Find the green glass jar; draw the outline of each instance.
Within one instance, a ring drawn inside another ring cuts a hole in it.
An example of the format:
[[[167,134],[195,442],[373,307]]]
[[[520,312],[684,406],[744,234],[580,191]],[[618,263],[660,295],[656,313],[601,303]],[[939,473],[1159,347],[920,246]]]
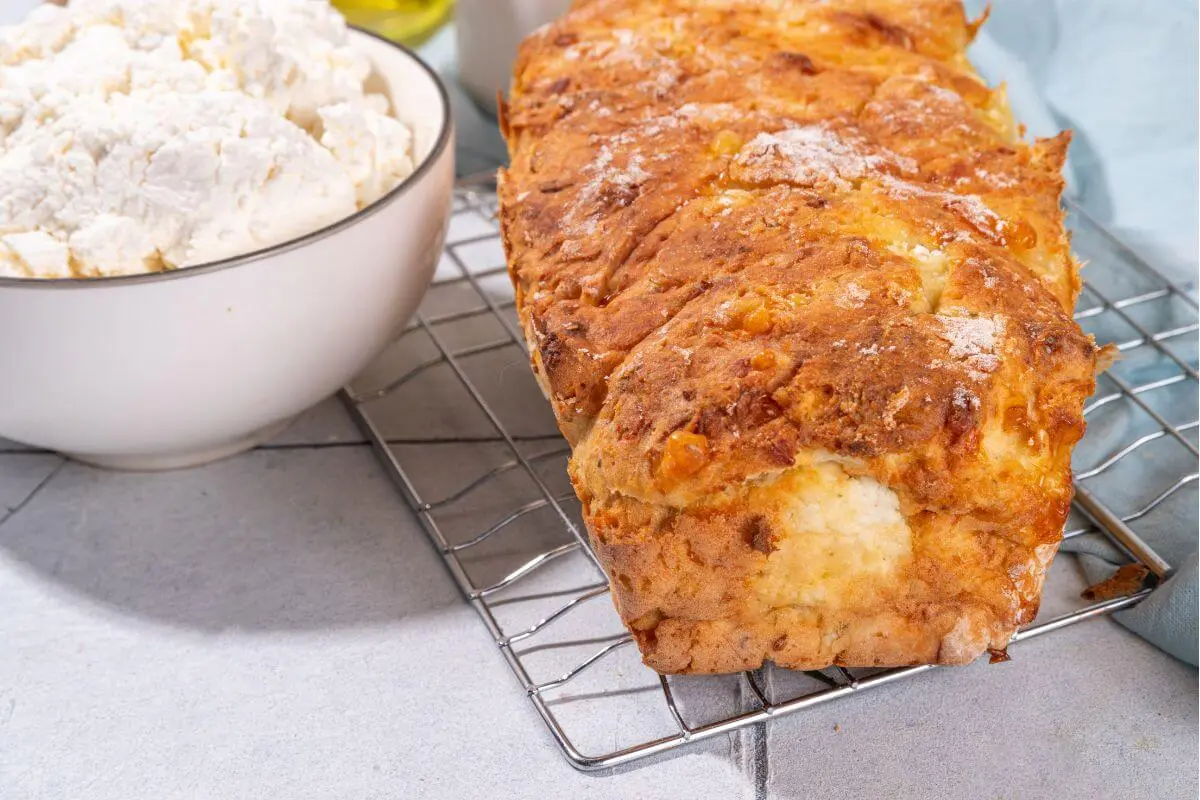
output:
[[[342,13],[350,24],[369,30],[406,45],[415,46],[427,40],[449,18],[455,0],[332,0],[332,5]]]

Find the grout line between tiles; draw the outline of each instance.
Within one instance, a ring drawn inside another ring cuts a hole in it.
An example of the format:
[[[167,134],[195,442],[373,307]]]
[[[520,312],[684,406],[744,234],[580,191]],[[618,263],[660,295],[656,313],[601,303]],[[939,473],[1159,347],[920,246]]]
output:
[[[305,443],[301,442],[291,443],[286,442],[276,443],[268,443],[256,446],[254,451],[280,451],[303,450],[336,449],[342,448],[365,447],[370,446],[370,442],[363,440],[358,441],[332,442],[319,442]]]
[[[767,800],[769,793],[769,744],[765,721],[749,727],[753,743],[753,765],[755,784],[755,800]]]
[[[767,800],[769,771],[768,738],[765,724],[760,723],[730,732],[732,754],[752,785],[754,800]],[[759,701],[750,695],[744,681],[737,680],[736,697],[739,711],[747,711],[759,707]]]
[[[493,443],[504,443],[504,438],[483,436],[481,437],[460,437],[425,439],[417,438],[391,439],[385,440],[388,445],[423,445]],[[512,440],[518,442],[536,442],[559,441],[563,438],[560,433],[552,434],[513,435]]]
[[[0,527],[7,523],[32,502],[32,501],[59,473],[67,463],[67,458],[62,458],[59,462],[34,488],[22,501],[8,510],[0,519]]]
[[[500,437],[453,437],[428,439],[422,438],[404,438],[386,439],[384,444],[405,446],[410,445],[439,445],[504,443]],[[254,450],[286,450],[370,446],[372,442],[365,440],[335,442],[291,443],[287,442],[277,443],[268,443],[257,446]],[[531,442],[556,441],[562,438],[559,434],[546,434],[544,435],[513,435],[514,441]],[[12,451],[16,453],[31,451]],[[38,451],[44,453],[50,451]]]

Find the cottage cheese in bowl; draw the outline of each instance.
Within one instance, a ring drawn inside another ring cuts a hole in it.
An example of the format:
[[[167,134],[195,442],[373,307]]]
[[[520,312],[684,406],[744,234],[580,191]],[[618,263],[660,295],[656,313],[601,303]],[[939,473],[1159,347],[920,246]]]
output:
[[[22,25],[0,30],[0,377],[0,437],[108,468],[154,470],[196,465],[242,451],[274,436],[290,419],[346,386],[404,330],[433,277],[448,227],[454,176],[453,128],[448,97],[436,73],[400,45],[348,27],[324,0],[74,0],[65,8],[41,7]]]
[[[322,0],[73,0],[68,7],[42,6],[20,25],[0,29],[0,276],[24,278],[85,278],[146,273],[204,264],[270,247],[338,222],[384,195],[414,171],[413,136],[407,125],[390,115],[388,99],[365,88],[372,64],[351,42],[344,20]]]

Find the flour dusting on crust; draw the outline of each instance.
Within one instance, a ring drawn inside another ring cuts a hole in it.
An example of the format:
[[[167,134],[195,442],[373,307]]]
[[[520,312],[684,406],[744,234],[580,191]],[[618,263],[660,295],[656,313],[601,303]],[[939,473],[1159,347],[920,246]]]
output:
[[[809,125],[774,132],[757,134],[735,157],[731,172],[735,178],[754,183],[784,182],[807,187],[827,183],[843,190],[851,188],[852,183],[875,171],[888,168],[909,172],[915,171],[917,165],[912,160],[884,152],[872,152],[862,143],[839,135],[823,125]]]

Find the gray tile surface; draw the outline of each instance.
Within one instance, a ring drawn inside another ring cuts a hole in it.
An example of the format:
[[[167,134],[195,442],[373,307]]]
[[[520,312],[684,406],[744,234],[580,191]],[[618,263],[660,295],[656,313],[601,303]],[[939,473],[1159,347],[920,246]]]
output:
[[[0,524],[7,517],[19,509],[43,483],[47,481],[62,464],[63,459],[55,454],[28,451],[0,455]]]
[[[362,433],[350,419],[340,398],[336,397],[326,400],[301,415],[286,428],[269,446],[274,447],[299,447],[312,445],[324,446],[367,441]]]
[[[569,767],[338,399],[304,414],[274,442],[250,454],[195,470],[154,475],[104,473],[42,453],[0,453],[0,610],[0,798],[125,798],[133,796],[255,798],[430,797],[838,798],[1183,797],[1196,782],[1196,674],[1104,619],[1017,646],[1010,664],[933,672],[610,774],[582,775]],[[415,330],[354,385],[363,396],[411,375],[399,389],[366,404],[423,501],[436,502],[511,459],[512,453],[445,363],[423,367],[439,350],[427,332]],[[674,733],[656,681],[628,645],[546,697],[577,747],[592,755]],[[459,360],[570,518],[578,521],[555,428],[518,348],[509,342]],[[516,647],[535,684],[552,680],[623,634],[609,602],[603,595]],[[599,578],[583,553],[575,550],[493,597],[496,620],[505,632],[522,631]],[[543,506],[461,556],[464,570],[477,586],[495,582],[539,552],[570,540],[554,510]],[[435,518],[447,543],[462,543],[541,495],[529,474],[513,468],[439,508]],[[732,677],[671,680],[680,711],[696,727],[751,707],[746,687]],[[432,327],[450,352],[504,341],[507,331],[494,317]],[[1049,617],[1075,608],[1084,582],[1072,560],[1057,561],[1042,610]],[[470,309],[482,297],[461,282],[439,285],[423,308],[428,317]],[[812,678],[776,671],[765,682],[776,699],[811,690]]]
[[[106,800],[135,798],[804,798],[1163,798],[1196,796],[1196,674],[1104,619],[1014,647],[1012,663],[937,671],[614,774],[580,775],[566,765],[487,636],[340,405],[332,399],[300,418],[268,449],[192,471],[145,476],[103,473],[0,441],[0,799]],[[629,691],[616,700],[591,697],[588,675],[561,693],[563,715],[573,715],[589,748],[615,747],[665,723],[641,710],[648,681],[628,647],[611,664]],[[429,388],[410,392],[387,426],[398,443],[429,436],[495,438],[487,420],[446,414],[457,385],[431,372]],[[537,400],[513,352],[499,349],[479,359],[479,375],[508,418]],[[459,173],[486,168],[504,152],[494,130],[451,84],[459,127]],[[518,625],[545,613],[557,588],[582,580],[587,566],[566,559],[538,576],[533,589],[504,597],[505,624]],[[737,696],[724,677],[678,683],[679,705],[696,724],[726,713]],[[486,444],[423,448],[422,472],[430,487],[480,465]],[[1071,607],[1083,582],[1063,558],[1043,608],[1049,615]],[[524,489],[514,481],[507,496],[479,496],[459,510],[460,536]],[[578,625],[595,631],[613,620],[602,597],[588,606]],[[425,50],[442,70],[454,70],[448,29]],[[519,545],[493,556],[514,559],[555,531],[539,522]],[[563,645],[533,655],[550,677],[575,650]],[[548,417],[533,415],[522,447],[545,448]],[[504,334],[481,327],[445,344],[453,350]],[[797,676],[775,675],[771,687],[783,691]],[[454,277],[456,267],[447,262],[438,277]],[[447,309],[463,300],[448,290]]]
[[[1015,800],[1022,798],[1181,798],[1196,796],[1196,670],[1170,658],[1110,620],[1102,618],[1013,646],[1010,662],[993,665],[982,662],[960,669],[942,669],[785,719],[769,727],[769,797],[782,799],[813,797],[968,798]],[[1075,562],[1068,557],[1058,560],[1043,608],[1052,615],[1070,608],[1085,585]]]
[[[192,471],[149,476],[106,473],[70,463],[32,501],[0,527],[0,637],[0,798],[131,798],[135,797],[292,798],[454,797],[679,797],[680,787],[711,797],[753,797],[753,784],[726,740],[647,769],[606,777],[582,776],[563,761],[474,616],[461,598],[367,447],[261,451]]]
[[[262,450],[193,471],[149,476],[102,472],[69,463],[0,528],[0,637],[0,797],[13,798],[243,797],[330,798],[359,797],[503,798],[508,797],[754,798],[756,770],[769,797],[1183,797],[1196,780],[1196,674],[1104,619],[1015,647],[1011,664],[941,671],[775,722],[762,734],[751,731],[612,775],[582,775],[568,767],[367,447]],[[634,705],[589,718],[587,681],[572,685],[569,698],[595,747],[659,726]],[[54,458],[11,454],[0,457],[9,502],[53,471]],[[682,687],[679,701],[691,719],[726,713],[702,681]],[[1082,582],[1064,559],[1046,605],[1050,613],[1069,607]],[[443,445],[427,455],[431,480],[462,463],[462,455]],[[622,655],[634,691],[642,673],[631,648]],[[612,613],[601,598],[595,614]]]

